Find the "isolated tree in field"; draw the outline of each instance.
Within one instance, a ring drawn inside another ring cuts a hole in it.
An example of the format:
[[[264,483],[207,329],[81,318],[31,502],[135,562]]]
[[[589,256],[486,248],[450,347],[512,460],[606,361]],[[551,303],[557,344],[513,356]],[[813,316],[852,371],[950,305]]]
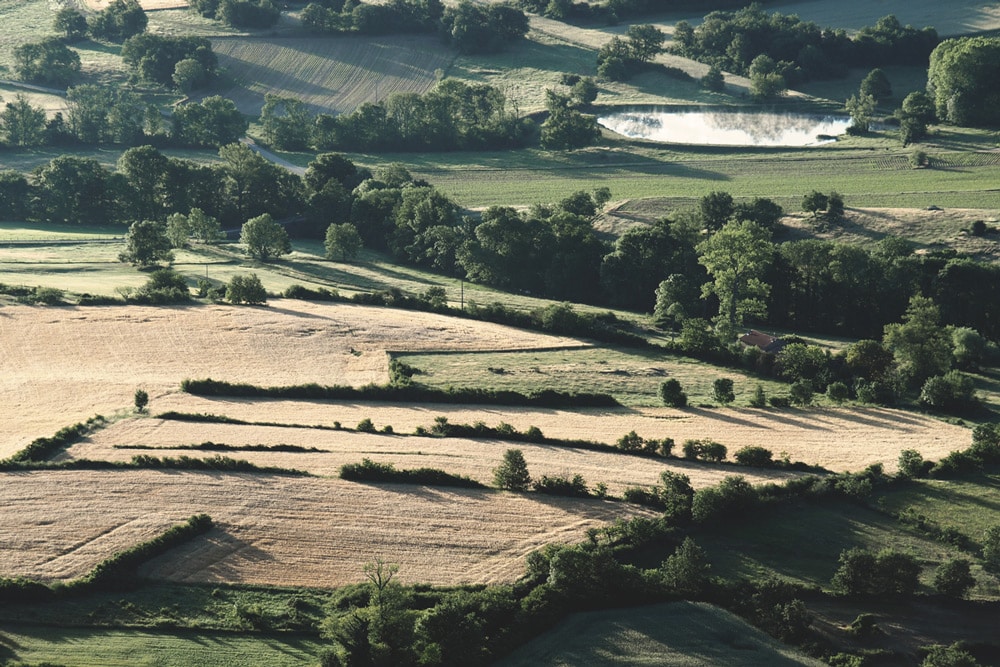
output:
[[[725,405],[727,405],[735,400],[734,385],[732,378],[719,378],[713,381],[713,394],[716,401]]]
[[[663,44],[666,38],[665,34],[658,28],[651,24],[632,25],[625,31],[631,57],[636,60],[643,63],[649,62],[657,55],[663,51]]]
[[[331,224],[327,229],[325,239],[326,258],[332,260],[338,258],[342,261],[354,260],[362,246],[362,239],[355,226],[349,222],[340,224]]]
[[[718,92],[725,91],[725,83],[723,71],[716,65],[711,65],[707,73],[701,79],[701,85],[708,90]]]
[[[170,262],[173,258],[172,247],[166,233],[166,224],[159,222],[147,220],[133,223],[129,228],[125,237],[126,249],[118,255],[119,261],[126,262],[142,267],[150,266],[162,261]]]
[[[234,304],[263,305],[266,301],[266,291],[262,283],[256,274],[244,274],[232,276],[226,290],[226,300]]]
[[[273,220],[270,214],[266,213],[248,220],[243,224],[239,243],[246,245],[248,254],[261,261],[267,261],[274,257],[291,253],[291,243],[287,232],[280,224]]]
[[[501,464],[494,471],[494,485],[502,489],[513,491],[527,491],[531,483],[531,479],[523,453],[520,449],[508,449],[505,453]]]
[[[7,102],[4,109],[0,114],[0,128],[2,128],[3,138],[8,145],[17,146],[33,146],[41,144],[45,141],[45,135],[46,115],[44,109],[33,106],[23,94],[18,94],[13,102]]]
[[[940,325],[939,309],[932,299],[918,295],[911,298],[902,322],[884,326],[883,344],[893,355],[901,374],[914,386],[919,386],[929,377],[943,374],[951,367],[951,342],[945,328]]]
[[[677,408],[686,407],[687,403],[687,396],[683,390],[679,381],[674,378],[670,378],[660,385],[659,393],[664,405]]]
[[[823,193],[814,190],[803,197],[802,209],[806,212],[810,213],[816,218],[818,214],[827,211],[829,203],[829,198]]]
[[[145,412],[149,399],[148,393],[142,389],[137,389],[134,394],[134,403],[135,411],[139,413]]]
[[[774,247],[769,238],[769,232],[752,222],[743,221],[729,223],[707,240],[697,246],[699,264],[704,266],[713,280],[702,287],[703,296],[716,295],[720,302],[720,311],[716,321],[718,326],[728,335],[733,334],[748,316],[763,317],[766,313],[766,299],[771,287],[762,280],[773,258]]]

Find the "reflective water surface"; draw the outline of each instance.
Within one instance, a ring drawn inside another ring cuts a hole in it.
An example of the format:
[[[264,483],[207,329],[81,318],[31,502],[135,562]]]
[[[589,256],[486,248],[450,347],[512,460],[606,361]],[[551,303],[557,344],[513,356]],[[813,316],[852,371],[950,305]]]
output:
[[[597,119],[600,125],[623,136],[660,142],[706,145],[749,146],[780,146],[793,147],[812,146],[834,141],[835,137],[845,133],[852,120],[847,116],[824,116],[762,111],[659,109],[633,110],[605,114]]]

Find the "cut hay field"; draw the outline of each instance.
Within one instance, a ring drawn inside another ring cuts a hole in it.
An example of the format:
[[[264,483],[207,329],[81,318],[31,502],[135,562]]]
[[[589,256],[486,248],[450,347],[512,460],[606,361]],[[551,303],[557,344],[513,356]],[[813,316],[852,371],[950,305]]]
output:
[[[390,38],[341,37],[333,38],[220,38],[212,40],[212,47],[232,86],[215,89],[211,92],[232,99],[243,113],[256,116],[263,106],[265,93],[276,93],[302,100],[314,112],[349,113],[363,103],[384,100],[392,94],[406,92],[425,93],[437,83],[437,70],[447,70],[455,56],[434,37],[416,36],[398,36]]]
[[[790,0],[767,5],[767,10],[788,14],[797,14],[801,19],[814,22],[823,27],[833,27],[854,30],[873,24],[880,18],[889,14],[895,15],[903,25],[909,24],[919,28],[930,26],[935,28],[941,36],[951,36],[1000,29],[1000,6],[987,0],[950,0],[946,3],[935,0],[880,0],[873,2],[866,0],[844,0],[835,4],[822,0]]]
[[[677,602],[665,604],[573,614],[547,633],[533,640],[497,663],[495,667],[562,667],[570,665],[586,665],[590,667],[609,667],[625,665],[669,665],[673,667],[710,667],[718,665],[739,665],[743,667],[790,667],[796,665],[821,666],[827,663],[812,659],[776,641],[736,616],[706,603]]]
[[[317,475],[337,476],[341,465],[361,462],[364,458],[395,465],[397,469],[434,468],[453,474],[468,476],[488,486],[493,484],[493,473],[508,448],[522,449],[533,478],[582,475],[590,487],[605,483],[611,495],[619,497],[628,486],[658,484],[661,472],[668,470],[688,475],[696,488],[718,484],[726,475],[741,474],[751,483],[783,482],[799,473],[698,464],[674,459],[662,460],[611,453],[516,442],[376,434],[283,427],[193,423],[153,419],[134,419],[119,422],[73,446],[59,460],[82,459],[128,461],[135,455],[209,457],[219,454],[260,465],[303,470]],[[319,452],[202,451],[177,448],[206,441],[236,446],[267,444],[281,444],[323,450]],[[331,413],[337,413],[336,406],[331,406]]]
[[[0,415],[0,456],[7,456],[36,438],[98,413],[109,415],[130,405],[136,388],[145,388],[153,399],[176,390],[183,378],[208,378],[268,385],[316,383],[358,385],[387,382],[387,348],[434,349],[510,349],[574,345],[576,341],[489,324],[422,313],[349,305],[316,304],[291,300],[274,300],[269,307],[234,307],[222,305],[179,307],[73,307],[51,308],[16,306],[0,308],[0,404],[6,407]]]
[[[526,554],[550,542],[579,542],[587,528],[598,527],[620,517],[654,514],[650,510],[611,501],[577,500],[529,494],[391,485],[366,485],[331,479],[150,471],[41,471],[6,475],[0,490],[0,571],[6,575],[60,580],[81,575],[105,556],[146,537],[135,525],[171,525],[194,513],[209,512],[217,526],[204,535],[144,565],[139,573],[154,580],[329,587],[364,581],[362,564],[378,556],[399,565],[401,582],[445,585],[509,582],[523,575]]]
[[[674,438],[678,446],[686,439],[712,438],[727,446],[731,453],[746,445],[760,445],[772,450],[776,457],[786,452],[791,460],[820,465],[834,471],[859,470],[872,463],[883,462],[888,470],[894,470],[901,449],[917,449],[927,458],[936,460],[952,451],[967,448],[971,441],[970,430],[917,414],[877,407],[807,409],[693,408],[678,410],[669,408],[597,409],[566,410],[430,404],[404,405],[384,403],[355,403],[202,398],[176,392],[150,401],[153,414],[169,410],[193,413],[220,414],[243,420],[306,425],[317,424],[331,425],[335,420],[351,428],[367,416],[378,429],[390,424],[397,433],[412,433],[417,426],[430,427],[438,415],[456,424],[482,421],[491,427],[505,421],[522,431],[536,425],[547,437],[589,440],[611,443],[634,429],[642,438]],[[191,424],[187,442],[193,445],[212,438],[199,436],[201,426]]]

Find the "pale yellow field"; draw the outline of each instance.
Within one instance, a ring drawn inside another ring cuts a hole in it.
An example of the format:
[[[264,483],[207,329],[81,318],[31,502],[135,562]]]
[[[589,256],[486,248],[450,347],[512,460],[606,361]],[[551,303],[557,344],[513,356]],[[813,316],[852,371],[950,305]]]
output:
[[[440,584],[510,582],[523,574],[525,555],[547,543],[579,541],[587,528],[598,527],[618,517],[652,514],[648,511],[622,503],[481,491],[390,485],[372,486],[331,479],[145,471],[49,471],[5,475],[0,490],[0,571],[3,575],[65,580],[80,575],[113,551],[132,545],[195,513],[209,512],[218,527],[145,566],[142,574],[159,580],[329,587],[362,581],[362,564],[378,556],[399,565],[401,581]]]
[[[143,387],[154,401],[177,388],[184,378],[207,378],[264,385],[283,385],[309,383],[358,385],[387,382],[387,349],[516,349],[580,344],[571,339],[543,335],[505,327],[424,313],[340,304],[315,304],[292,300],[271,300],[269,307],[234,307],[220,304],[185,307],[0,307],[0,427],[0,457],[8,456],[34,439],[99,413],[108,416],[131,406],[135,389]]]
[[[612,495],[620,496],[626,487],[638,485],[657,485],[661,472],[668,470],[688,475],[696,488],[718,484],[726,475],[741,474],[754,484],[783,481],[797,474],[784,472],[689,463],[675,459],[654,459],[578,449],[494,440],[479,440],[391,435],[293,428],[220,424],[201,424],[140,418],[121,421],[73,446],[63,458],[127,461],[138,454],[166,457],[187,456],[204,458],[219,455],[246,460],[261,466],[273,466],[307,471],[316,475],[337,476],[343,464],[360,462],[365,458],[395,465],[398,470],[428,467],[470,477],[491,486],[495,467],[499,464],[506,448],[522,449],[533,477],[582,475],[591,488],[603,481]],[[178,446],[198,444],[207,441],[232,445],[285,444],[324,450],[313,452],[208,451],[173,449]],[[116,448],[132,446],[158,447],[156,451]]]
[[[523,431],[534,424],[550,437],[593,440],[610,443],[632,430],[647,438],[673,437],[678,447],[686,439],[712,438],[727,446],[731,453],[749,444],[770,448],[777,459],[783,452],[793,461],[816,464],[835,471],[859,470],[873,463],[883,462],[889,470],[894,469],[900,450],[913,448],[934,461],[950,452],[970,446],[970,430],[913,413],[879,407],[789,409],[716,408],[704,409],[638,408],[567,410],[437,405],[403,405],[383,403],[339,403],[292,401],[251,401],[236,399],[210,399],[175,393],[151,402],[152,413],[170,410],[219,414],[248,421],[331,425],[334,420],[351,427],[367,416],[380,428],[387,424],[399,433],[412,433],[417,426],[430,427],[437,415],[447,416],[452,423],[473,423],[480,420],[493,427],[502,420]],[[192,444],[213,438],[198,436],[203,425],[191,425]]]

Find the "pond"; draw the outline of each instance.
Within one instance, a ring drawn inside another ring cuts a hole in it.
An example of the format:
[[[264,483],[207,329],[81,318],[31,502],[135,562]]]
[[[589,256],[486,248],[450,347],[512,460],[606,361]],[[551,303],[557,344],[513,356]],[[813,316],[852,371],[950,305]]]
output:
[[[703,145],[801,147],[818,145],[836,140],[837,136],[845,134],[852,121],[849,116],[815,115],[766,111],[676,108],[671,110],[655,109],[633,109],[601,115],[598,119],[599,125],[626,137],[660,142]]]

